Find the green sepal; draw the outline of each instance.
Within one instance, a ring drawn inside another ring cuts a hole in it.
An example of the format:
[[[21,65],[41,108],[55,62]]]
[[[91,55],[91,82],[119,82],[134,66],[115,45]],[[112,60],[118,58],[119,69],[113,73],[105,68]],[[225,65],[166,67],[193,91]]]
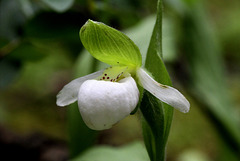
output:
[[[84,26],[80,29],[80,33],[79,33],[83,46],[89,51],[92,56],[101,61],[110,65],[115,66],[113,65],[126,66],[133,68],[140,67],[142,64],[142,60],[141,55],[139,49],[134,43],[131,39],[121,32],[102,23],[97,22],[90,20],[88,20]]]

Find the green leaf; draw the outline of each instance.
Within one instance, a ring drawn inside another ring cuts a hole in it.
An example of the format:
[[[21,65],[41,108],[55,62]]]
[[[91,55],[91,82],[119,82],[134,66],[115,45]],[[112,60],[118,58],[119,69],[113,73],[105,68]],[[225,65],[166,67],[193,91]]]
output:
[[[133,68],[140,67],[142,63],[141,55],[139,50],[137,46],[135,45],[133,41],[124,34],[119,31],[108,26],[102,23],[91,21],[93,20],[88,20],[86,24],[82,27],[79,34],[83,45],[92,55],[92,56],[101,61],[108,64],[112,65],[116,65],[132,67]]]
[[[21,9],[26,17],[30,18],[31,17],[34,15],[34,10],[33,6],[30,1],[31,0],[19,0],[20,6],[21,4]]]
[[[237,110],[234,106],[232,101],[228,92],[229,90],[226,84],[225,79],[223,66],[223,62],[218,45],[215,40],[211,26],[210,26],[201,1],[195,1],[194,5],[188,7],[188,12],[185,13],[183,19],[182,33],[188,37],[184,36],[182,41],[184,46],[187,50],[183,52],[187,54],[187,57],[189,63],[192,85],[189,90],[202,107],[203,107],[212,120],[218,130],[218,132],[222,137],[222,138],[228,145],[232,152],[235,152],[236,155],[239,155],[240,147],[240,137],[239,118]],[[185,4],[187,8],[188,4]]]
[[[139,48],[142,55],[143,61],[143,63],[146,56],[147,52],[152,33],[156,19],[156,15],[152,15],[145,18],[136,25],[124,31],[125,34],[130,37]],[[175,25],[171,18],[167,17],[163,18],[163,28],[162,26],[163,33],[162,37],[164,38],[162,39],[164,58],[165,62],[168,61],[174,61],[176,58],[176,48],[175,43],[176,35],[173,29]]]
[[[211,161],[211,160],[207,155],[200,151],[195,149],[189,149],[191,150],[187,150],[180,154],[179,158],[178,156],[178,161]]]
[[[0,35],[1,39],[13,40],[14,39],[18,37],[19,35],[18,30],[20,26],[21,28],[26,21],[26,18],[22,12],[21,9],[21,5],[20,7],[19,1],[13,0],[3,0],[1,1],[0,2],[0,12],[1,10],[0,19]]]
[[[100,146],[92,148],[87,151],[78,157],[72,160],[73,161],[149,161],[149,159],[146,151],[143,145],[139,142],[135,142],[128,145],[116,148],[107,146]]]
[[[142,101],[141,107],[140,108],[144,117],[143,124],[143,134],[148,153],[152,161],[163,161],[165,158],[165,153],[166,145],[171,125],[173,114],[173,108],[170,106],[161,102],[151,94],[149,92],[145,91]],[[145,66],[148,71],[151,72],[155,80],[163,84],[171,86],[171,81],[167,71],[162,60],[162,2],[163,1],[159,0],[158,3],[157,17],[153,32],[149,46],[147,54]]]
[[[72,5],[74,1],[75,0],[42,0],[43,4],[44,3],[52,9],[58,12],[63,12],[70,8]]]

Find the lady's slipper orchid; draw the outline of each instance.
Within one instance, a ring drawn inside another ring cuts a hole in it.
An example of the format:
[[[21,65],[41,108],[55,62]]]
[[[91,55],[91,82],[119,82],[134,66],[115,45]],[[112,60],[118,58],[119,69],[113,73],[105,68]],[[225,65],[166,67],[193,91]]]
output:
[[[57,96],[57,106],[66,106],[78,100],[79,110],[84,121],[89,128],[96,130],[101,130],[110,128],[119,121],[129,115],[136,107],[139,101],[139,91],[136,83],[137,83],[160,100],[185,113],[189,111],[190,105],[184,96],[177,90],[171,87],[158,83],[141,67],[142,61],[140,52],[137,46],[125,35],[123,33],[101,23],[89,20],[80,30],[80,38],[85,48],[97,59],[112,66],[111,67],[73,80],[62,89]]]

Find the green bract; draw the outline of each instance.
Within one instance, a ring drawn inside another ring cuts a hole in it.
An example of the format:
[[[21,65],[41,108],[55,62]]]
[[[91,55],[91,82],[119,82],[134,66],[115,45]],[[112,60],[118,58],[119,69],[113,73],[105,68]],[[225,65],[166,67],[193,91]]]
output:
[[[131,68],[141,67],[142,63],[141,55],[139,49],[130,38],[129,38],[124,34],[119,31],[108,26],[102,23],[97,22],[90,20],[88,20],[85,25],[81,28],[79,35],[83,45],[90,53],[92,56],[101,61],[108,64],[113,66],[116,65],[123,66],[127,66]]]

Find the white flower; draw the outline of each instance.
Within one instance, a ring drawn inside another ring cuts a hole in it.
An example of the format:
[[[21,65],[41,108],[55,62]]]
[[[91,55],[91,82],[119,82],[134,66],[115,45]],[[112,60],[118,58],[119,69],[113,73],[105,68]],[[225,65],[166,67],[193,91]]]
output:
[[[83,77],[78,78],[72,81],[68,84],[61,90],[57,96],[57,106],[65,106],[70,104],[76,101],[78,101],[79,110],[84,121],[89,128],[96,130],[101,130],[110,128],[119,121],[126,117],[134,110],[138,103],[139,99],[139,91],[136,84],[135,80],[132,78],[134,77],[140,82],[136,82],[160,100],[185,113],[189,111],[190,105],[184,96],[177,90],[173,88],[159,83],[149,76],[145,70],[141,68],[138,68],[135,73],[137,74],[132,77],[131,75],[125,67],[111,67],[104,70],[102,70],[88,75]]]
[[[89,52],[96,59],[112,66],[104,70],[102,70],[74,80],[68,84],[61,90],[57,96],[57,106],[66,106],[78,100],[79,111],[84,121],[89,128],[96,130],[101,130],[110,128],[119,121],[129,115],[136,107],[139,101],[139,91],[136,83],[137,83],[151,93],[160,100],[185,113],[189,111],[190,105],[184,96],[177,90],[171,87],[160,84],[150,77],[145,70],[141,68],[142,64],[142,57],[139,49],[130,38],[119,31],[101,23],[90,20],[89,19],[80,30],[79,34],[83,45]]]
[[[118,82],[103,81],[93,80],[88,80],[83,83],[80,88],[78,96],[78,101],[79,109],[83,119],[88,127],[92,129],[99,130],[111,128],[113,124],[116,124],[120,120],[127,116],[133,111],[137,104],[139,99],[139,92],[136,83],[132,77],[127,77],[122,79]]]

